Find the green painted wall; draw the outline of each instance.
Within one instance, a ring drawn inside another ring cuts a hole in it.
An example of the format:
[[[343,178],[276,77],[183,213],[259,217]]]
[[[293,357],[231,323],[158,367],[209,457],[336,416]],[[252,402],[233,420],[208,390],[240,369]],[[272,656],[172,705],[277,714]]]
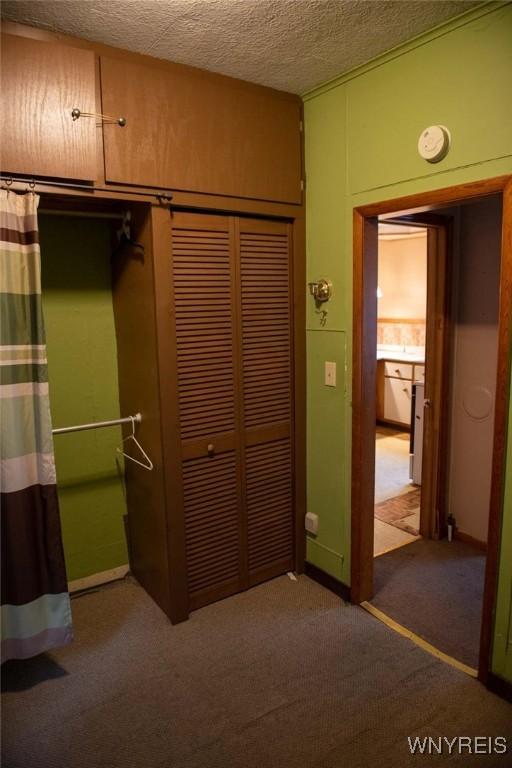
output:
[[[51,411],[54,427],[119,418],[119,404],[116,343],[111,288],[110,251],[110,229],[105,220],[41,214],[40,220],[43,303],[47,341]],[[120,471],[116,462],[115,448],[122,438],[119,427],[58,436],[54,437],[58,487],[68,579],[72,580],[122,565],[128,562],[123,521],[126,508]]]
[[[335,286],[325,325],[309,300],[307,323],[308,351],[308,510],[319,514],[319,532],[316,539],[308,537],[308,560],[350,584],[350,469],[352,289],[352,209],[358,205],[495,176],[512,173],[512,4],[491,3],[407,44],[305,96],[308,279],[330,278]],[[506,500],[494,660],[495,671],[512,679],[512,650],[505,639],[509,631],[512,572],[512,423],[509,438]],[[448,126],[453,134],[450,154],[436,166],[420,160],[416,142],[422,129],[437,122]],[[338,363],[338,388],[326,388],[323,383],[323,361],[334,360]]]

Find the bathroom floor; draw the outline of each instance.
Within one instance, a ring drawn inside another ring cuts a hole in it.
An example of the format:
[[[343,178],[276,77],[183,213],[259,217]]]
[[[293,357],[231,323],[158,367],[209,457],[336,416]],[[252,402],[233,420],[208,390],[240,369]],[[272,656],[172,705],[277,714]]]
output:
[[[374,541],[374,556],[378,556],[397,548],[412,543],[418,539],[420,502],[418,487],[411,484],[409,480],[409,434],[392,428],[379,425],[376,432],[375,502]]]

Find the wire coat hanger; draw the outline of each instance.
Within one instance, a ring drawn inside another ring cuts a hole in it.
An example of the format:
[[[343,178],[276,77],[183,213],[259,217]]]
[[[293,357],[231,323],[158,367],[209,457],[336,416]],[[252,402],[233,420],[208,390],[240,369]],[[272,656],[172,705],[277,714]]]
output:
[[[146,461],[144,462],[140,461],[124,451],[120,447],[116,448],[116,452],[147,470],[152,472],[154,466],[149,457],[135,436],[135,417],[130,416],[132,427],[132,433],[123,439],[123,445],[129,441],[133,441]]]

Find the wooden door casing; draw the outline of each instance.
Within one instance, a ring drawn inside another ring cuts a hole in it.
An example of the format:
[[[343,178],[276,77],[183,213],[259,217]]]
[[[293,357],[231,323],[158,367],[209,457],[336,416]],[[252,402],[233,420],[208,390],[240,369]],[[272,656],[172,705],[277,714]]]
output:
[[[229,78],[178,66],[166,69],[100,56],[103,110],[108,114],[125,116],[128,122],[121,132],[107,125],[104,130],[106,180],[109,182],[301,204],[301,100],[270,89],[248,85]]]
[[[1,168],[3,173],[22,174],[92,181],[97,176],[96,135],[96,120],[88,118],[73,121],[71,113],[75,106],[83,112],[96,112],[95,79],[95,57],[93,51],[11,35],[2,34],[1,98]]]

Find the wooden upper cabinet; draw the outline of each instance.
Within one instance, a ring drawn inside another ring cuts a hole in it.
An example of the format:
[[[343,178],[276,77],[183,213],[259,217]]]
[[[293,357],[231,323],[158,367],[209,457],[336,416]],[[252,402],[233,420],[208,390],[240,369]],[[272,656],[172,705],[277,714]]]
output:
[[[301,203],[301,138],[300,131],[301,105],[299,99],[268,89],[248,85],[232,79],[182,67],[170,68],[147,66],[101,56],[102,110],[109,115],[126,117],[128,123],[122,130],[112,125],[104,125],[106,181],[111,182],[292,203]]]
[[[95,112],[95,57],[92,51],[7,34],[3,34],[1,57],[1,114],[0,131],[2,172],[84,180],[94,180],[96,176],[96,155],[95,120],[86,118],[73,121],[71,113],[74,106],[85,112]]]

